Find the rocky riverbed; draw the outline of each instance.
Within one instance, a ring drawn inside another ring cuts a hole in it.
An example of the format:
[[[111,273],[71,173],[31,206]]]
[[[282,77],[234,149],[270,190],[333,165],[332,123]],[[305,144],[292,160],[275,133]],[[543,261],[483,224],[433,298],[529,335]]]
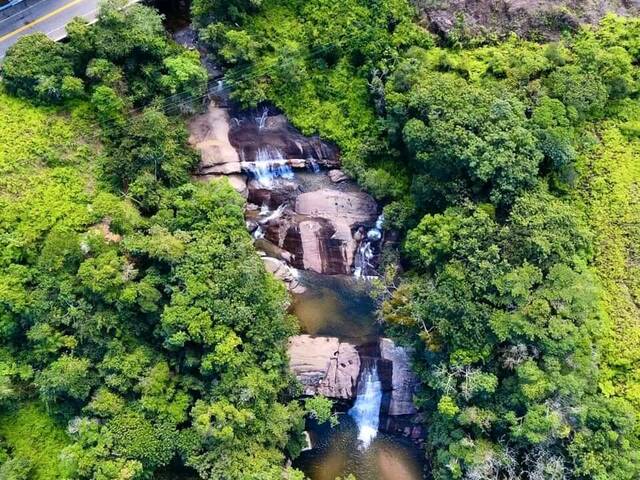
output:
[[[201,160],[195,176],[198,181],[218,181],[224,178],[246,199],[245,217],[247,227],[268,271],[286,284],[293,297],[292,312],[299,317],[302,334],[291,338],[288,349],[291,369],[303,386],[304,396],[320,394],[335,400],[338,411],[345,412],[357,404],[361,417],[363,410],[376,429],[420,443],[424,435],[421,418],[412,401],[417,381],[410,368],[407,353],[390,339],[381,336],[381,329],[375,320],[374,305],[367,293],[368,285],[367,277],[376,274],[377,257],[386,239],[378,205],[372,197],[361,190],[340,168],[339,150],[317,137],[305,137],[291,126],[283,115],[267,108],[254,111],[236,111],[213,101],[204,113],[193,118],[189,125],[191,145],[200,152]],[[384,458],[413,458],[393,449],[393,437],[385,437]],[[362,395],[375,387],[375,406],[362,410]],[[362,471],[375,478],[391,478],[377,475],[379,459]],[[345,425],[355,425],[351,418]]]

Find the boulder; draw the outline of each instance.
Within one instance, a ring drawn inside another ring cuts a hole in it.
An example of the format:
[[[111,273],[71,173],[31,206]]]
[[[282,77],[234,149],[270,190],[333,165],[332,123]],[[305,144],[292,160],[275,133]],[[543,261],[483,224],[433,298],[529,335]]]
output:
[[[349,177],[342,171],[338,169],[333,169],[328,172],[328,175],[330,179],[333,183],[338,183],[343,182],[349,179]]]
[[[379,343],[381,359],[390,361],[392,365],[391,386],[390,399],[387,414],[391,416],[410,415],[417,413],[417,409],[413,403],[413,397],[416,391],[418,384],[418,380],[411,368],[408,354],[404,348],[396,345],[390,338],[381,338]]]
[[[298,294],[306,292],[306,288],[297,280],[294,271],[283,261],[272,257],[264,256],[262,257],[266,270],[275,276],[274,277],[284,282],[288,290]]]

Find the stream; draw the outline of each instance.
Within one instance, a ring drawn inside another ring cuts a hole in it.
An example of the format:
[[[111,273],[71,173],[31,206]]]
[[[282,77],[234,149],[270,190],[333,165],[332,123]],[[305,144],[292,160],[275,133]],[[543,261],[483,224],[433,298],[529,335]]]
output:
[[[198,181],[210,181],[224,177],[246,200],[245,216],[247,228],[253,237],[256,249],[268,270],[285,283],[292,296],[291,311],[299,320],[301,333],[290,340],[289,351],[292,371],[303,385],[305,395],[321,394],[334,399],[340,422],[336,428],[307,421],[308,448],[292,463],[312,480],[331,480],[353,474],[360,480],[417,480],[422,478],[423,462],[419,445],[423,437],[420,417],[411,401],[417,381],[411,372],[406,352],[385,337],[375,317],[375,305],[369,294],[371,277],[376,275],[377,258],[384,243],[388,240],[379,206],[340,170],[339,150],[316,137],[305,137],[293,128],[282,114],[270,107],[249,111],[235,109],[217,87],[206,112],[193,117],[189,125],[190,143],[200,152],[201,160],[196,176]]]

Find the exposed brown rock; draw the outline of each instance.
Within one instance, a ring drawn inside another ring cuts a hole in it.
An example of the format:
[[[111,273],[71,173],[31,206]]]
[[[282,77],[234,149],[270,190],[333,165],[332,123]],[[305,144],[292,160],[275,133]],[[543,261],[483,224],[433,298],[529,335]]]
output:
[[[356,386],[360,368],[360,359],[355,346],[341,341],[335,337],[313,337],[307,334],[291,337],[288,348],[291,369],[303,386],[305,395],[315,395],[320,394],[330,398],[350,400],[356,395]]]
[[[274,277],[284,282],[287,286],[288,290],[298,294],[303,293],[306,289],[303,285],[299,283],[290,267],[284,262],[275,258],[265,256],[261,257],[265,265],[267,271],[274,275]]]
[[[239,165],[240,159],[237,152],[230,142],[228,137],[229,131],[229,116],[227,110],[216,106],[211,102],[206,113],[193,118],[189,125],[189,129],[190,135],[189,142],[194,148],[200,152],[201,160],[199,170],[205,173],[240,173]],[[221,171],[219,166],[217,171],[210,170],[205,172],[205,168],[217,166],[222,164],[238,164],[232,171]]]
[[[312,158],[319,164],[328,167],[335,167],[339,166],[338,148],[320,140],[318,136],[308,137],[301,134],[291,126],[284,115],[270,115],[265,118],[263,126],[255,119],[261,115],[256,112],[245,112],[230,123],[229,140],[236,149],[243,162],[252,162],[256,160],[261,149],[267,149],[272,152],[277,151],[284,159],[295,160],[297,165],[302,169],[307,163],[307,159]]]
[[[110,228],[111,222],[111,218],[106,217],[99,223],[94,226],[93,229],[100,232],[104,238],[108,242],[117,243],[122,240],[122,236],[116,233],[112,232]]]
[[[350,178],[341,170],[337,169],[333,169],[328,172],[328,175],[330,179],[333,183],[339,183],[347,180]]]
[[[363,192],[345,192],[334,190],[323,189],[318,191],[303,193],[296,198],[296,202],[295,211],[299,214],[322,218],[334,221],[340,220],[350,226],[358,223],[369,224],[376,221],[377,213],[377,206],[375,200],[370,196]]]

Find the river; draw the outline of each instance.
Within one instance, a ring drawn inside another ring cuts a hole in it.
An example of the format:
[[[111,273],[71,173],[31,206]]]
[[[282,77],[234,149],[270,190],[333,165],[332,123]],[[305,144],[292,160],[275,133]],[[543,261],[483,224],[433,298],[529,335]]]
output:
[[[269,271],[285,282],[292,295],[291,312],[299,319],[301,335],[293,338],[290,346],[291,368],[304,386],[305,395],[322,394],[335,399],[340,421],[336,428],[309,421],[307,425],[310,447],[293,463],[312,480],[331,480],[353,474],[360,480],[417,480],[422,478],[422,453],[417,447],[422,435],[411,400],[414,383],[406,353],[383,335],[382,328],[375,318],[375,305],[369,295],[371,276],[376,274],[377,257],[386,238],[379,206],[340,170],[339,150],[316,137],[306,137],[297,132],[278,111],[265,107],[252,111],[236,110],[226,101],[224,91],[216,90],[206,112],[193,118],[189,125],[191,143],[202,155],[196,179],[210,182],[223,176],[246,198],[246,224]]]

